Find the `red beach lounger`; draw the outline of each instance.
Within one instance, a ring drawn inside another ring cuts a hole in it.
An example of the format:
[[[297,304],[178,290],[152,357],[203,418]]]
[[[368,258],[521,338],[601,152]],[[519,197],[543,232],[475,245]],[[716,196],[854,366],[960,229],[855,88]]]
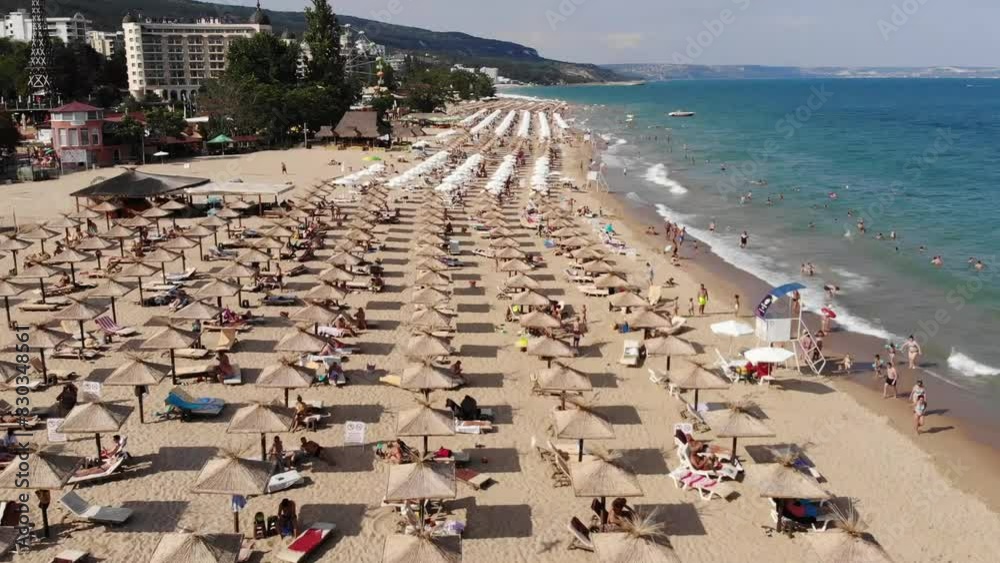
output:
[[[311,553],[316,550],[335,529],[335,524],[329,523],[315,523],[296,537],[289,546],[279,552],[276,556],[279,560],[291,563],[297,563],[303,560]]]

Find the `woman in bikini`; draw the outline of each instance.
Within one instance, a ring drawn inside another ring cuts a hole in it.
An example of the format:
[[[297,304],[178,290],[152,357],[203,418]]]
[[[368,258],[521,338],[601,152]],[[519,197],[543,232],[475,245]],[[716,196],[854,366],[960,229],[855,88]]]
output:
[[[922,353],[921,347],[916,341],[913,335],[911,334],[903,346],[907,351],[909,369],[916,369],[917,367],[916,362],[918,358]]]

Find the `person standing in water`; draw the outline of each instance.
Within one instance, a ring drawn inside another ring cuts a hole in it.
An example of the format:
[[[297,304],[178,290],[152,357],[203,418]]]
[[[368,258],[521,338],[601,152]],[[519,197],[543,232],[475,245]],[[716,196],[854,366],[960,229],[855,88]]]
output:
[[[894,365],[890,363],[886,367],[886,372],[883,389],[883,398],[889,398],[887,394],[890,388],[892,388],[892,398],[896,398],[898,395],[897,386],[898,388],[898,374]]]
[[[747,231],[743,231],[740,236],[740,249],[744,249],[748,247],[749,237]]]
[[[916,369],[917,367],[916,361],[922,353],[922,350],[920,346],[916,341],[913,335],[910,335],[906,342],[903,345],[907,352],[909,369]]]
[[[926,395],[920,395],[916,400],[914,407],[915,430],[917,434],[921,434],[921,429],[924,424],[927,407]]]

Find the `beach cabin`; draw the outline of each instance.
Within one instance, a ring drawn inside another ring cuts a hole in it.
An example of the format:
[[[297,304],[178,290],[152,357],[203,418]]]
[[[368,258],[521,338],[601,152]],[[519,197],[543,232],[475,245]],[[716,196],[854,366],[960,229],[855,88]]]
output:
[[[369,147],[374,146],[380,136],[377,120],[377,113],[373,111],[347,111],[333,131],[341,145],[359,145]]]

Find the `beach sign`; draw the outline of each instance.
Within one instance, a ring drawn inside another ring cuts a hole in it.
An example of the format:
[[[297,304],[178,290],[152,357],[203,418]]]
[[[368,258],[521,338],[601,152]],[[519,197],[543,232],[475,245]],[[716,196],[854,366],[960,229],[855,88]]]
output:
[[[66,435],[57,431],[58,427],[66,420],[62,418],[51,418],[46,420],[47,438],[49,443],[64,443],[68,441]]]
[[[83,381],[81,384],[81,393],[82,399],[86,402],[95,402],[100,401],[102,392],[102,385],[100,382],[92,381]]]
[[[359,421],[346,421],[344,429],[345,434],[344,441],[345,445],[364,445],[365,443],[366,423]]]

